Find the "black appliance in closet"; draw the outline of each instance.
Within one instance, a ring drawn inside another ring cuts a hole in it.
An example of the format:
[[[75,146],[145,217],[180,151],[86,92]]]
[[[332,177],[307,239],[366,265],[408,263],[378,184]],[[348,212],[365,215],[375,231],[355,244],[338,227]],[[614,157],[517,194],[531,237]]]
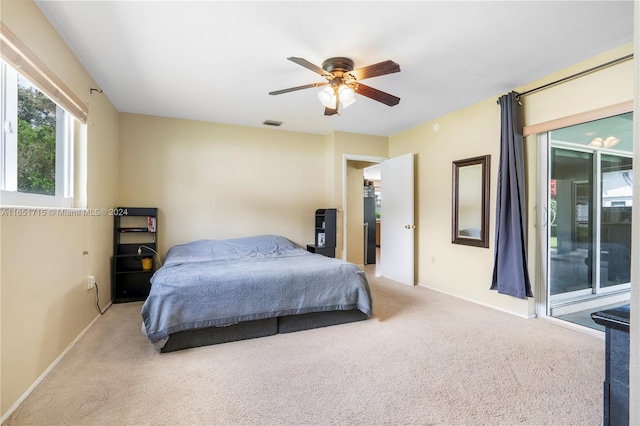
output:
[[[374,187],[372,182],[365,181],[364,192],[364,264],[376,264],[376,200]]]

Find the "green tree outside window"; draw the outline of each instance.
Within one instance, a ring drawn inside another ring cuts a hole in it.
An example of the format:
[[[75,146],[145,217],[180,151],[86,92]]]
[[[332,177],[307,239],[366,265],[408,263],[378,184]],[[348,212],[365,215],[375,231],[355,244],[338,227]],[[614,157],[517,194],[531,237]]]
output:
[[[18,85],[18,191],[48,195],[55,195],[56,147],[56,104],[44,94],[29,84],[21,81]]]

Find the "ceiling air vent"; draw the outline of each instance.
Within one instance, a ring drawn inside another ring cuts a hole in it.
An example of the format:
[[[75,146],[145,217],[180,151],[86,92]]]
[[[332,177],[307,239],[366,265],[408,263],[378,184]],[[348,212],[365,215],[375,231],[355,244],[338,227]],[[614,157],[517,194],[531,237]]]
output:
[[[284,123],[282,122],[271,120],[265,120],[263,123],[263,125],[279,127],[280,126]]]

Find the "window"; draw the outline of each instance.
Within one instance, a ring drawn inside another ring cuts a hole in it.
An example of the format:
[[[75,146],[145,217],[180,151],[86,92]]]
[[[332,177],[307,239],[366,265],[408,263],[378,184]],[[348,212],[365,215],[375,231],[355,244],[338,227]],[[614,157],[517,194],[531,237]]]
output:
[[[3,128],[1,144],[2,175],[0,179],[2,186],[2,205],[16,205],[58,207],[73,207],[73,119],[70,114],[7,64],[2,61],[2,118]]]
[[[1,22],[0,45],[2,49],[2,60],[0,64],[0,117],[2,128],[0,143],[0,204],[6,206],[73,207],[74,151],[74,130],[78,124],[86,122],[88,108]]]

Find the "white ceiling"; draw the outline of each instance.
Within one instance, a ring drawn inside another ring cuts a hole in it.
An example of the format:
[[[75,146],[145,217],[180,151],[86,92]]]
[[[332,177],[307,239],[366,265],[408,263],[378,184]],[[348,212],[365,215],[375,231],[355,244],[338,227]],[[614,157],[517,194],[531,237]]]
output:
[[[79,1],[35,0],[40,8],[71,48],[118,111],[258,127],[266,120],[282,121],[281,130],[322,134],[338,131],[389,136],[474,103],[503,93],[603,52],[633,41],[633,1],[343,1],[339,2],[321,1]],[[337,116],[325,117],[314,88],[271,97],[267,92],[325,80],[319,75],[286,59],[291,56],[302,57],[319,66],[329,57],[344,56],[353,59],[357,68],[390,59],[398,63],[402,72],[364,80],[365,84],[402,98],[400,104],[392,108],[364,97]]]

